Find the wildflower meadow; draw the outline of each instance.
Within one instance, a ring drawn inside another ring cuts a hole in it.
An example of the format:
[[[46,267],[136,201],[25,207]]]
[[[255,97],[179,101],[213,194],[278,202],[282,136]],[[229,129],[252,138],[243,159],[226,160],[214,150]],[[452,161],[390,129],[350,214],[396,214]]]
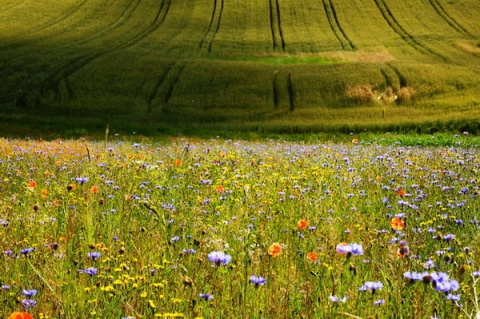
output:
[[[462,146],[463,135],[456,146],[423,147],[378,144],[355,139],[350,143],[309,143],[268,140],[257,142],[213,139],[209,140],[174,139],[167,142],[131,141],[119,138],[102,143],[83,140],[48,141],[0,139],[0,318],[309,318],[479,318],[480,242],[480,149]]]

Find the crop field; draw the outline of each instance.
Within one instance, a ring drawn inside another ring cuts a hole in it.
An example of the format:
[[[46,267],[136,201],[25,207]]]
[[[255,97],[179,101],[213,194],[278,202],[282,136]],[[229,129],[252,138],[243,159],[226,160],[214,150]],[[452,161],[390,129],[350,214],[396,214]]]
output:
[[[384,144],[383,138],[369,141],[355,138],[344,144],[300,143],[277,141],[251,142],[219,139],[193,140],[178,138],[154,144],[148,139],[131,141],[118,135],[103,143],[83,140],[0,140],[0,318],[27,318],[346,318],[479,318],[480,244],[479,138],[466,133],[447,137],[453,141],[453,146],[421,147],[403,145],[402,141]]]
[[[63,131],[62,123],[72,129],[85,125],[92,129],[104,129],[106,125],[155,132],[173,129],[205,129],[273,131],[314,131],[342,130],[347,123],[361,129],[385,131],[395,126],[414,129],[431,122],[455,130],[477,132],[480,116],[480,4],[477,0],[308,0],[65,0],[61,1],[3,0],[0,4],[0,117],[5,133],[29,122],[31,127],[56,128]]]

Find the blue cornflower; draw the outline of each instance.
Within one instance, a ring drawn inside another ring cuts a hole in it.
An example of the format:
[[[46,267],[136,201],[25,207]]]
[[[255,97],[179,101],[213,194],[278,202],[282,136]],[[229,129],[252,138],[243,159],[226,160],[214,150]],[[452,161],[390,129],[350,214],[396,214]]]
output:
[[[264,277],[252,275],[251,277],[250,275],[250,282],[254,284],[257,288],[259,285],[263,285],[265,284],[267,280]]]
[[[352,243],[351,246],[351,253],[355,255],[363,255],[364,251],[362,245],[360,244]]]
[[[83,184],[87,182],[88,182],[89,178],[87,177],[78,177],[74,179],[78,182],[78,183]]]
[[[32,247],[30,248],[23,249],[19,252],[21,252],[21,254],[26,255],[30,253],[35,251],[37,249]]]
[[[447,300],[459,301],[460,299],[460,295],[448,294],[446,297]]]
[[[448,234],[444,235],[443,239],[447,241],[449,241],[455,238],[455,235],[453,234]]]
[[[27,309],[34,307],[36,304],[36,300],[30,299],[24,299],[22,300],[21,301],[22,305],[24,306],[25,310],[29,310]]]
[[[425,269],[429,269],[435,266],[435,262],[434,264],[433,260],[430,259],[428,260],[424,263],[424,267]]]
[[[460,286],[457,280],[449,278],[448,274],[447,274],[443,272],[439,272],[439,273],[434,272],[430,274],[431,280],[436,290],[438,291],[447,293],[447,292],[459,290]]]
[[[377,300],[376,299],[373,303],[374,307],[375,306],[383,305],[385,302],[385,300],[381,299]]]
[[[196,252],[196,250],[194,249],[184,249],[181,251],[185,254],[195,254]]]
[[[199,296],[200,298],[205,300],[210,301],[214,299],[213,295],[212,295],[208,293],[200,293]]]
[[[23,289],[22,292],[23,295],[27,297],[32,297],[36,295],[37,294],[37,290],[33,289],[29,290]]]
[[[87,254],[88,258],[95,260],[101,257],[101,253],[99,252],[88,252]]]
[[[404,272],[404,274],[403,274],[405,278],[416,281],[423,280],[426,275],[428,275],[429,274],[425,272],[423,273],[414,272],[406,271],[408,272]]]
[[[78,271],[79,273],[83,273],[87,274],[91,276],[96,275],[98,273],[98,269],[93,267],[88,268],[79,270]]]
[[[11,287],[12,286],[6,285],[2,285],[1,288],[3,290],[9,290]]]
[[[336,246],[336,251],[341,254],[345,254],[346,253],[350,255],[352,254],[355,255],[363,255],[364,251],[363,248],[361,244],[353,243],[347,244],[345,243],[341,243]]]
[[[383,284],[380,282],[374,282],[366,281],[363,286],[362,286],[357,290],[362,291],[366,291],[371,290],[373,294],[376,290],[379,290],[383,288]]]
[[[223,252],[218,251],[214,251],[210,253],[207,256],[210,261],[215,263],[218,265],[222,264],[226,264],[230,262],[232,258],[231,255],[226,254]]]
[[[327,298],[332,302],[336,303],[338,302],[345,303],[347,298],[345,297],[342,298],[332,295]]]

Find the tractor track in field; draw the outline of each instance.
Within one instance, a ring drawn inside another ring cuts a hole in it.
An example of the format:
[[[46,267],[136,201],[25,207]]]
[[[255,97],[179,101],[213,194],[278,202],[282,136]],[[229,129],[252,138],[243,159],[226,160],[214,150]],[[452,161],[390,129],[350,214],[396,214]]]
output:
[[[279,90],[278,75],[279,74],[275,73],[272,80],[272,86],[273,104],[274,108],[278,108],[279,104],[279,99],[280,101],[279,94]]]
[[[154,86],[150,92],[147,98],[147,107],[146,112],[151,113],[154,108],[154,100],[157,99],[161,107],[166,107],[168,104],[171,98],[176,84],[187,63],[184,60],[179,62],[172,62],[163,70],[162,74],[158,77],[156,82]]]
[[[294,112],[295,108],[295,99],[293,83],[291,75],[291,73],[288,73],[287,80],[287,88],[289,100],[289,108],[290,112]]]
[[[206,47],[209,55],[212,49],[213,42],[220,28],[220,25],[223,13],[224,5],[224,0],[214,0],[212,13],[208,29],[199,43],[198,47],[200,51],[205,50]]]
[[[105,55],[121,50],[125,49],[134,45],[145,38],[156,30],[164,21],[168,13],[172,0],[163,0],[160,6],[155,19],[150,26],[142,30],[134,36],[115,46],[104,50],[77,58],[61,67],[56,71],[50,74],[44,82],[44,84],[39,87],[41,95],[46,96],[49,92],[53,92],[56,101],[63,99],[60,88],[62,82],[66,84],[69,99],[73,98],[75,94],[73,87],[69,84],[68,79],[69,77],[93,61]]]
[[[423,54],[437,57],[446,62],[448,59],[442,55],[425,46],[417,40],[410,34],[405,29],[397,20],[385,2],[385,0],[373,0],[381,14],[384,19],[393,31],[399,35],[404,41],[417,51]]]
[[[272,38],[273,46],[273,50],[276,51],[281,50],[279,51],[285,52],[285,42],[281,25],[281,17],[279,4],[278,0],[269,0],[269,14],[270,26]]]
[[[400,88],[408,86],[408,83],[406,79],[401,73],[398,69],[391,64],[389,63],[384,64],[389,67],[395,74],[398,78],[400,86]]]
[[[428,0],[430,4],[438,15],[439,16],[451,27],[458,32],[469,36],[472,37],[472,35],[461,25],[450,15],[448,13],[443,7],[438,0]]]
[[[295,95],[293,83],[291,73],[285,75],[279,76],[279,73],[276,72],[273,76],[272,81],[272,85],[273,105],[275,109],[278,109],[281,105],[285,106],[287,104],[286,100],[288,99],[288,109],[291,113],[295,110]]]
[[[324,9],[331,29],[334,34],[340,43],[344,50],[354,50],[355,46],[351,40],[348,37],[344,31],[337,17],[337,14],[334,6],[332,0],[322,0]]]
[[[147,113],[151,113],[153,109],[153,105],[152,104],[154,99],[156,98],[160,88],[164,83],[167,76],[172,68],[175,64],[173,62],[169,64],[163,69],[163,72],[159,75],[155,84],[149,94],[148,94],[146,102],[147,102]]]

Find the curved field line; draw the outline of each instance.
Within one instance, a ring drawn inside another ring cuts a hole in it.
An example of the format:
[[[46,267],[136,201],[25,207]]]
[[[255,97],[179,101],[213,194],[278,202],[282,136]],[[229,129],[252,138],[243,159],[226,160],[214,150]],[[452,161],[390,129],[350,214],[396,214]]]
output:
[[[281,26],[280,11],[278,0],[269,0],[269,15],[271,32],[273,45],[273,50],[281,50],[283,53],[285,50],[285,43]]]
[[[49,91],[53,91],[57,100],[61,98],[59,89],[60,83],[93,61],[104,55],[127,48],[137,43],[155,31],[164,21],[168,13],[172,0],[163,0],[157,13],[157,17],[153,23],[147,28],[141,31],[135,36],[116,46],[108,49],[78,58],[65,65],[58,70],[47,77],[45,84],[40,87],[40,93],[45,94]],[[75,94],[70,94],[68,95],[72,96]],[[73,89],[68,90],[73,92]]]
[[[337,17],[336,11],[334,6],[332,0],[323,0],[324,9],[331,29],[334,33],[341,45],[343,49],[348,50],[355,49],[355,45],[352,42],[348,37],[341,26]]]
[[[154,86],[147,97],[147,113],[149,113],[152,111],[153,107],[152,103],[155,98],[157,95],[160,87],[161,87],[170,71],[174,65],[173,61],[172,63],[168,64],[166,68],[163,70],[162,74],[158,77],[156,82]]]
[[[384,0],[374,0],[377,7],[381,13],[384,19],[391,28],[396,33],[408,44],[413,48],[423,54],[435,56],[442,59],[442,60],[447,61],[448,59],[440,54],[430,49],[419,42],[402,27],[398,22],[388,7]]]
[[[168,104],[171,97],[173,93],[174,88],[182,72],[186,65],[186,62],[177,62],[173,68],[174,73],[172,76],[171,80],[166,83],[166,91],[163,97],[163,102],[165,105]]]
[[[212,44],[215,37],[219,30],[220,26],[220,22],[222,17],[224,5],[224,0],[214,0],[212,13],[209,25],[207,30],[205,34],[199,43],[199,50],[202,51],[206,47],[205,43],[208,43],[207,47],[208,49],[208,53],[210,53],[212,48]],[[219,1],[221,1],[220,6],[218,4]],[[214,31],[211,30],[214,29]]]
[[[295,97],[294,94],[293,81],[292,83],[291,73],[288,73],[287,80],[287,88],[289,100],[289,108],[290,112],[293,112],[295,110],[294,97]]]
[[[279,74],[275,73],[272,80],[272,88],[273,100],[273,104],[274,108],[278,108],[279,104],[279,90],[278,75]]]
[[[389,67],[389,68],[393,70],[393,71],[397,76],[399,80],[400,88],[408,86],[407,80],[406,79],[401,73],[398,69],[389,63],[384,64]]]
[[[473,36],[464,28],[453,18],[452,18],[442,6],[439,2],[438,0],[428,0],[430,4],[439,16],[449,25],[458,32],[469,36]]]

